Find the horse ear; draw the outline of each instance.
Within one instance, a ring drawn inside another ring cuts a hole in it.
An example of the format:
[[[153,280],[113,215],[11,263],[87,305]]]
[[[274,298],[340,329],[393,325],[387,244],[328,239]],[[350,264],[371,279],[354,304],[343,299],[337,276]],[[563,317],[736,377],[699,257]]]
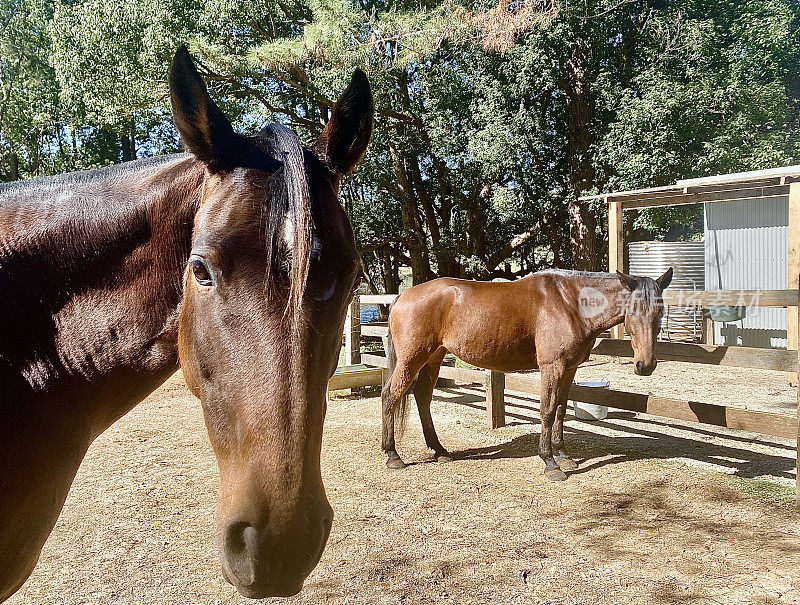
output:
[[[619,271],[616,272],[616,273],[622,285],[626,287],[631,291],[635,290],[638,285],[638,281],[636,277],[625,274]]]
[[[207,89],[195,66],[189,53],[185,46],[181,45],[176,52],[171,65],[169,76],[170,95],[175,125],[186,148],[202,161],[213,168],[224,168],[234,165],[235,149],[238,138],[227,118],[209,96]]]
[[[348,173],[364,155],[372,132],[374,107],[370,84],[363,71],[356,69],[347,88],[333,107],[331,118],[314,144],[312,149],[322,162],[341,175]]]
[[[662,275],[655,280],[659,288],[662,292],[669,286],[672,280],[673,276],[673,268],[671,267]]]

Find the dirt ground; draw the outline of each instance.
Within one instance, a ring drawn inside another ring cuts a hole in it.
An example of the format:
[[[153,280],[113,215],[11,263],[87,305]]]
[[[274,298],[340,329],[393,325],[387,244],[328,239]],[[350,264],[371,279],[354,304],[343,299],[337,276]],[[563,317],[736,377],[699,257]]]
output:
[[[436,390],[433,411],[441,439],[457,457],[451,464],[434,463],[424,446],[418,420],[413,416],[399,450],[412,465],[404,471],[387,471],[379,446],[379,399],[335,397],[330,402],[323,449],[323,476],[336,517],[327,549],[301,594],[288,603],[440,603],[479,604],[546,603],[550,604],[621,603],[800,603],[800,520],[793,506],[795,443],[613,411],[605,421],[595,422],[567,421],[567,443],[582,467],[564,483],[546,482],[537,455],[537,403],[532,397],[507,397],[509,426],[492,432],[484,427],[482,390],[475,386]],[[249,603],[221,579],[212,532],[212,519],[218,481],[199,406],[177,375],[95,441],[82,466],[61,517],[30,580],[9,603]],[[700,378],[664,364],[650,380],[636,378],[625,364],[595,363],[581,370],[578,380],[610,376],[613,387],[650,390],[669,396],[701,389]],[[791,407],[793,392],[778,373],[746,371],[741,377],[726,369],[717,393],[695,399],[714,402],[727,396]]]

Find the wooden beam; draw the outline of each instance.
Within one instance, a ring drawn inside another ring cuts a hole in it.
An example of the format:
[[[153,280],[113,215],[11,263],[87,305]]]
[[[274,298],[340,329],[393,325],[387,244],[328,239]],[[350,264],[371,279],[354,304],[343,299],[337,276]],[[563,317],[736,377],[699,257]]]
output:
[[[345,322],[345,361],[346,365],[356,365],[361,363],[361,354],[360,347],[361,335],[360,312],[360,306],[359,297],[355,296],[349,306]]]
[[[398,294],[386,294],[382,295],[363,295],[359,296],[360,301],[364,304],[383,304],[387,305],[392,303],[398,296]]]
[[[472,384],[476,383],[481,384],[485,383],[485,370],[461,368],[450,366],[442,365],[439,373],[439,377],[455,380],[462,383]],[[379,355],[371,353],[364,353],[362,356],[362,362],[366,365],[383,368],[388,368],[388,359],[383,355]]]
[[[751,181],[746,183],[729,183],[698,185],[689,184],[677,186],[663,190],[646,190],[638,192],[623,192],[609,196],[609,201],[615,201],[639,203],[656,202],[670,197],[705,196],[701,201],[705,201],[705,197],[716,198],[716,201],[729,201],[746,197],[763,197],[779,195],[786,195],[788,190],[784,182],[783,185],[778,178],[771,178]],[[707,200],[713,202],[714,198]]]
[[[609,203],[608,208],[609,221],[608,236],[608,244],[609,256],[608,269],[611,274],[617,271],[624,272],[624,214],[621,202],[614,201]],[[622,338],[624,334],[624,329],[622,325],[611,327],[611,333],[613,338]]]
[[[663,296],[665,304],[672,306],[706,307],[716,305],[767,307],[789,307],[797,305],[797,294],[795,289],[779,290],[692,290],[667,288]],[[361,327],[361,334],[369,336],[384,336],[387,332],[387,324],[383,322],[372,322]],[[621,249],[620,245],[618,263],[614,264],[611,258],[617,254],[610,252],[609,265],[609,271],[622,270]],[[613,248],[609,240],[609,250]]]
[[[328,381],[328,391],[358,388],[369,386],[379,386],[382,384],[386,370],[378,367],[370,367],[360,364],[353,366],[346,366],[340,367]]]
[[[730,346],[720,346],[684,343],[658,342],[656,346],[656,356],[659,360],[758,369],[789,372],[796,370],[797,364],[797,354],[793,351],[750,347]],[[621,357],[633,357],[630,340],[604,338],[598,340],[592,351],[593,354]],[[443,368],[440,373],[442,377],[471,382],[480,382],[479,371],[461,368]],[[363,363],[380,367],[387,367],[385,356],[363,353],[362,358]]]
[[[701,290],[675,289],[667,288],[663,295],[664,303],[669,306],[686,307],[706,307],[715,305],[736,306],[769,307],[796,307],[798,303],[796,289],[778,290]]]
[[[490,429],[494,429],[505,426],[505,405],[504,401],[505,379],[505,374],[501,372],[486,370],[485,375],[486,403],[486,412],[487,424]]]
[[[570,400],[596,404],[621,409],[685,421],[696,422],[779,437],[797,437],[798,421],[792,416],[781,414],[736,408],[700,402],[674,399],[602,388],[583,387],[572,385],[569,395]],[[540,382],[538,377],[510,375],[506,377],[506,389],[537,395],[540,393]]]
[[[793,183],[789,185],[788,232],[788,239],[787,288],[796,294],[800,286],[800,183]],[[788,308],[788,322],[787,331],[788,349],[798,350],[798,307]]]
[[[610,202],[621,201],[624,209],[631,209],[705,203],[716,203],[759,199],[778,196],[787,195],[789,186],[777,184],[766,186],[760,186],[745,188],[739,188],[727,191],[713,191],[697,193],[667,193],[663,195],[645,196],[647,195],[615,196]]]
[[[378,355],[370,353],[363,353],[362,356],[362,363],[366,365],[381,368],[389,368],[388,359],[383,355]]]
[[[800,181],[800,173],[796,167],[782,167],[780,168],[679,180],[673,185],[645,188],[618,192],[604,193],[579,197],[580,202],[603,198],[609,201],[616,201],[622,199],[654,197],[683,191],[688,193],[711,190],[718,191],[746,188],[750,187],[786,184]]]
[[[378,337],[383,338],[388,336],[388,323],[369,322],[371,323],[361,325],[361,335],[364,336]]]
[[[472,369],[444,366],[444,365],[440,367],[439,376],[443,378],[449,378],[460,382],[469,384],[476,383],[485,383],[485,370]]]
[[[708,314],[704,314],[702,321],[702,344],[713,345],[715,344],[714,330],[713,321]]]
[[[675,185],[662,186],[637,189],[619,192],[604,193],[584,196],[579,197],[579,201],[589,201],[598,199],[602,199],[607,202],[617,201],[617,197],[623,197],[644,195],[663,194],[670,192],[676,193],[682,190],[682,187]]]
[[[797,352],[778,349],[773,349],[733,346],[719,346],[684,343],[658,342],[655,349],[657,360],[675,361],[713,365],[771,370],[788,372],[797,369]],[[615,339],[599,339],[591,353],[619,357],[632,357],[633,353],[630,341]]]

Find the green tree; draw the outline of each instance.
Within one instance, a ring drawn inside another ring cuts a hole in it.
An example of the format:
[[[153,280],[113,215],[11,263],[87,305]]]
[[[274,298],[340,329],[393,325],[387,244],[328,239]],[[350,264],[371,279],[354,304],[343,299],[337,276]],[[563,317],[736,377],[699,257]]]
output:
[[[61,113],[58,101],[58,89],[53,69],[47,61],[48,39],[46,29],[52,14],[45,3],[34,0],[0,0],[0,61],[0,174],[4,180],[16,180],[22,174],[42,174],[61,168],[58,164],[46,165],[49,159],[47,148],[62,127],[60,121]]]
[[[22,175],[101,164],[174,149],[178,141],[170,122],[164,77],[172,54],[179,43],[188,43],[214,95],[243,130],[252,132],[272,119],[292,125],[308,143],[316,136],[355,66],[368,72],[377,99],[374,142],[357,174],[344,183],[344,196],[375,289],[396,290],[401,266],[410,267],[414,283],[439,275],[485,278],[514,277],[548,265],[595,269],[604,267],[605,207],[580,201],[583,194],[668,183],[680,178],[798,162],[798,99],[800,95],[800,6],[793,0],[742,3],[732,0],[587,0],[581,4],[564,0],[487,0],[467,5],[451,0],[402,1],[328,0],[260,0],[253,2],[181,0],[73,0],[0,0],[8,26],[0,32],[2,101],[6,118],[0,119],[3,175],[8,179],[13,153],[21,157]],[[631,237],[691,237],[702,227],[698,209],[630,213],[627,228]]]

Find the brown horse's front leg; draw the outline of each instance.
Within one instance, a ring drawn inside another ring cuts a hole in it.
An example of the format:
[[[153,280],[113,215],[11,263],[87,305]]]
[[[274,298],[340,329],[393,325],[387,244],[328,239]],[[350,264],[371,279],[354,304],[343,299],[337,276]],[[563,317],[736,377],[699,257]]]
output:
[[[569,393],[577,368],[568,368],[558,383],[558,389],[557,408],[556,412],[552,438],[552,447],[555,459],[562,471],[573,471],[577,469],[578,465],[565,451],[564,443],[563,426]]]
[[[552,481],[562,481],[566,479],[566,475],[559,466],[553,456],[552,436],[558,405],[559,383],[563,372],[558,369],[554,364],[546,364],[541,366],[541,384],[540,407],[541,429],[539,444],[539,454],[545,464],[544,474]]]

